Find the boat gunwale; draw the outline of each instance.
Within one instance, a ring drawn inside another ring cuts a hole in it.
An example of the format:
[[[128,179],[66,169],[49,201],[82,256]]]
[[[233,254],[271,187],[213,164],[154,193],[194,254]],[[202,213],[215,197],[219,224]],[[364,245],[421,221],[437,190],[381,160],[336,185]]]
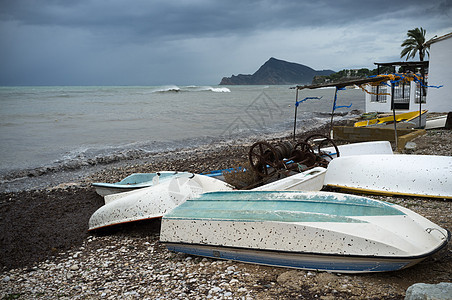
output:
[[[447,199],[452,199],[452,196],[441,195],[421,194],[407,193],[401,192],[397,192],[381,190],[367,189],[366,188],[352,187],[335,184],[326,184],[326,186],[334,188],[338,188],[342,190],[347,191],[372,194],[377,195],[382,195],[393,196],[391,195],[400,196],[404,196],[419,197],[426,198]]]
[[[158,242],[166,245],[170,244],[181,245],[190,245],[194,246],[222,248],[242,250],[242,249],[246,251],[249,250],[260,252],[260,251],[265,252],[287,254],[297,255],[318,256],[333,257],[360,258],[380,258],[388,260],[411,260],[424,259],[436,253],[446,247],[451,239],[451,232],[447,229],[445,229],[447,233],[446,239],[438,246],[426,253],[420,255],[408,256],[389,256],[367,255],[349,254],[327,253],[314,252],[292,251],[283,250],[265,249],[248,248],[244,247],[239,247],[220,245],[216,245],[195,243],[177,242],[163,241],[159,240]]]
[[[166,180],[174,178],[179,178],[179,175],[184,175],[188,174],[192,175],[193,173],[189,172],[167,171],[158,171],[160,172],[148,173],[134,173],[124,178],[120,181],[112,183],[101,182],[97,182],[91,183],[92,186],[96,187],[104,188],[127,189],[136,189],[140,188],[147,187],[152,183],[155,176],[159,176],[158,173],[160,173],[167,176],[163,176],[162,180]],[[153,175],[151,180],[144,181],[137,183],[124,183],[127,179],[135,176],[146,175],[152,175]]]
[[[386,208],[395,209],[393,203],[383,201],[370,198],[364,196],[344,194],[331,192],[324,192],[320,191],[318,192],[286,190],[274,190],[270,191],[260,190],[230,190],[228,191],[222,191],[206,192],[194,198],[186,200],[186,203],[195,202],[209,202],[211,203],[215,201],[220,202],[226,201],[235,202],[275,202],[279,203],[284,202],[290,202],[319,203],[341,205],[350,205],[362,207],[367,207]],[[214,198],[210,198],[207,196],[214,194],[256,194],[254,193],[263,194],[289,194],[312,195],[311,199],[294,198],[274,199],[276,198],[258,199],[255,198],[251,199],[242,199],[232,198],[228,199]],[[341,199],[334,198],[337,194],[344,197],[351,197],[361,201],[355,203],[348,199],[341,200]],[[316,198],[320,195],[324,195],[328,197],[332,197],[332,199]]]

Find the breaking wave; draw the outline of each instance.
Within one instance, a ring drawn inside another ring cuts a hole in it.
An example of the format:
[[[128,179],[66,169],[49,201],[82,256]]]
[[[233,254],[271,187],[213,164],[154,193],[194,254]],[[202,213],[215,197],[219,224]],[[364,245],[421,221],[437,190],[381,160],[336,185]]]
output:
[[[191,85],[189,86],[181,86],[181,87],[174,85],[170,85],[166,86],[160,87],[154,90],[153,92],[158,93],[168,93],[189,92],[208,92],[225,93],[230,92],[230,89],[225,87],[200,86]]]

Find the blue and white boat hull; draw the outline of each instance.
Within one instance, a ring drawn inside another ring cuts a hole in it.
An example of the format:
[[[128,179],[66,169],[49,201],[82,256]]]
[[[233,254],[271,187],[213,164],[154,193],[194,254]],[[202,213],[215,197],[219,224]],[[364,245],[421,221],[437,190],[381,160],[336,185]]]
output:
[[[300,192],[232,191],[230,192],[206,193],[195,199],[189,200],[174,209],[163,217],[160,240],[167,245],[168,249],[189,254],[276,266],[347,273],[374,272],[390,271],[405,268],[417,263],[436,252],[447,244],[450,239],[450,233],[416,213],[399,206],[359,196],[322,192]]]

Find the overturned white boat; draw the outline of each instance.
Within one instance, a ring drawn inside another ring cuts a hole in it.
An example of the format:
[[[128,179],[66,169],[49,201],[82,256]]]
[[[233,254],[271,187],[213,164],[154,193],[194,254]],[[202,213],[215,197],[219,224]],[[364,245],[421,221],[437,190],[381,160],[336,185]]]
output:
[[[273,191],[230,191],[224,192],[205,193],[197,198],[188,200],[165,215],[162,220],[160,240],[169,250],[209,257],[275,266],[347,273],[378,272],[402,269],[414,265],[438,251],[450,241],[450,233],[421,216],[403,207],[359,196],[325,192]]]
[[[452,199],[452,157],[448,156],[420,155],[361,155],[357,156],[340,157],[331,161],[328,166],[324,182],[325,185],[346,190],[376,194],[403,195],[423,197],[445,198]]]
[[[162,215],[187,200],[205,192],[230,190],[233,188],[223,181],[203,175],[188,173],[179,173],[179,176],[174,176],[170,179],[162,181],[149,187],[133,191],[105,196],[105,205],[99,208],[91,217],[89,221],[89,230],[130,222],[162,217]]]
[[[280,190],[311,191],[319,191],[322,189],[324,182],[324,178],[326,174],[326,168],[320,167],[316,167],[309,170],[290,176],[284,178],[264,185],[251,190],[256,191],[269,191],[273,190],[275,191]]]
[[[337,146],[339,151],[339,156],[342,157],[346,156],[363,155],[377,154],[386,155],[384,154],[392,155],[393,151],[391,145],[389,141],[372,141],[370,142],[364,142],[356,143],[341,145]],[[336,151],[334,147],[327,147],[321,149],[321,151],[329,154],[333,158],[338,157]]]
[[[118,182],[112,183],[97,182],[92,184],[98,194],[104,197],[108,195],[130,191],[151,186],[159,183],[160,181],[169,180],[172,178],[183,175],[192,174],[187,172],[167,171],[159,171],[161,172],[149,173],[135,173],[130,175]]]

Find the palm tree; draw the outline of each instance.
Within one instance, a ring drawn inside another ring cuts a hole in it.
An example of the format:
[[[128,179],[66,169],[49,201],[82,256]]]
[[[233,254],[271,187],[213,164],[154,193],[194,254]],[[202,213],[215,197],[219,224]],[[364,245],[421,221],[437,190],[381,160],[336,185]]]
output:
[[[401,50],[401,57],[402,59],[405,55],[407,60],[416,56],[417,52],[419,52],[420,61],[423,61],[426,54],[429,55],[429,46],[425,46],[426,38],[425,39],[426,30],[422,28],[417,28],[410,30],[408,30],[407,34],[408,38],[401,44],[401,47],[406,47]]]

